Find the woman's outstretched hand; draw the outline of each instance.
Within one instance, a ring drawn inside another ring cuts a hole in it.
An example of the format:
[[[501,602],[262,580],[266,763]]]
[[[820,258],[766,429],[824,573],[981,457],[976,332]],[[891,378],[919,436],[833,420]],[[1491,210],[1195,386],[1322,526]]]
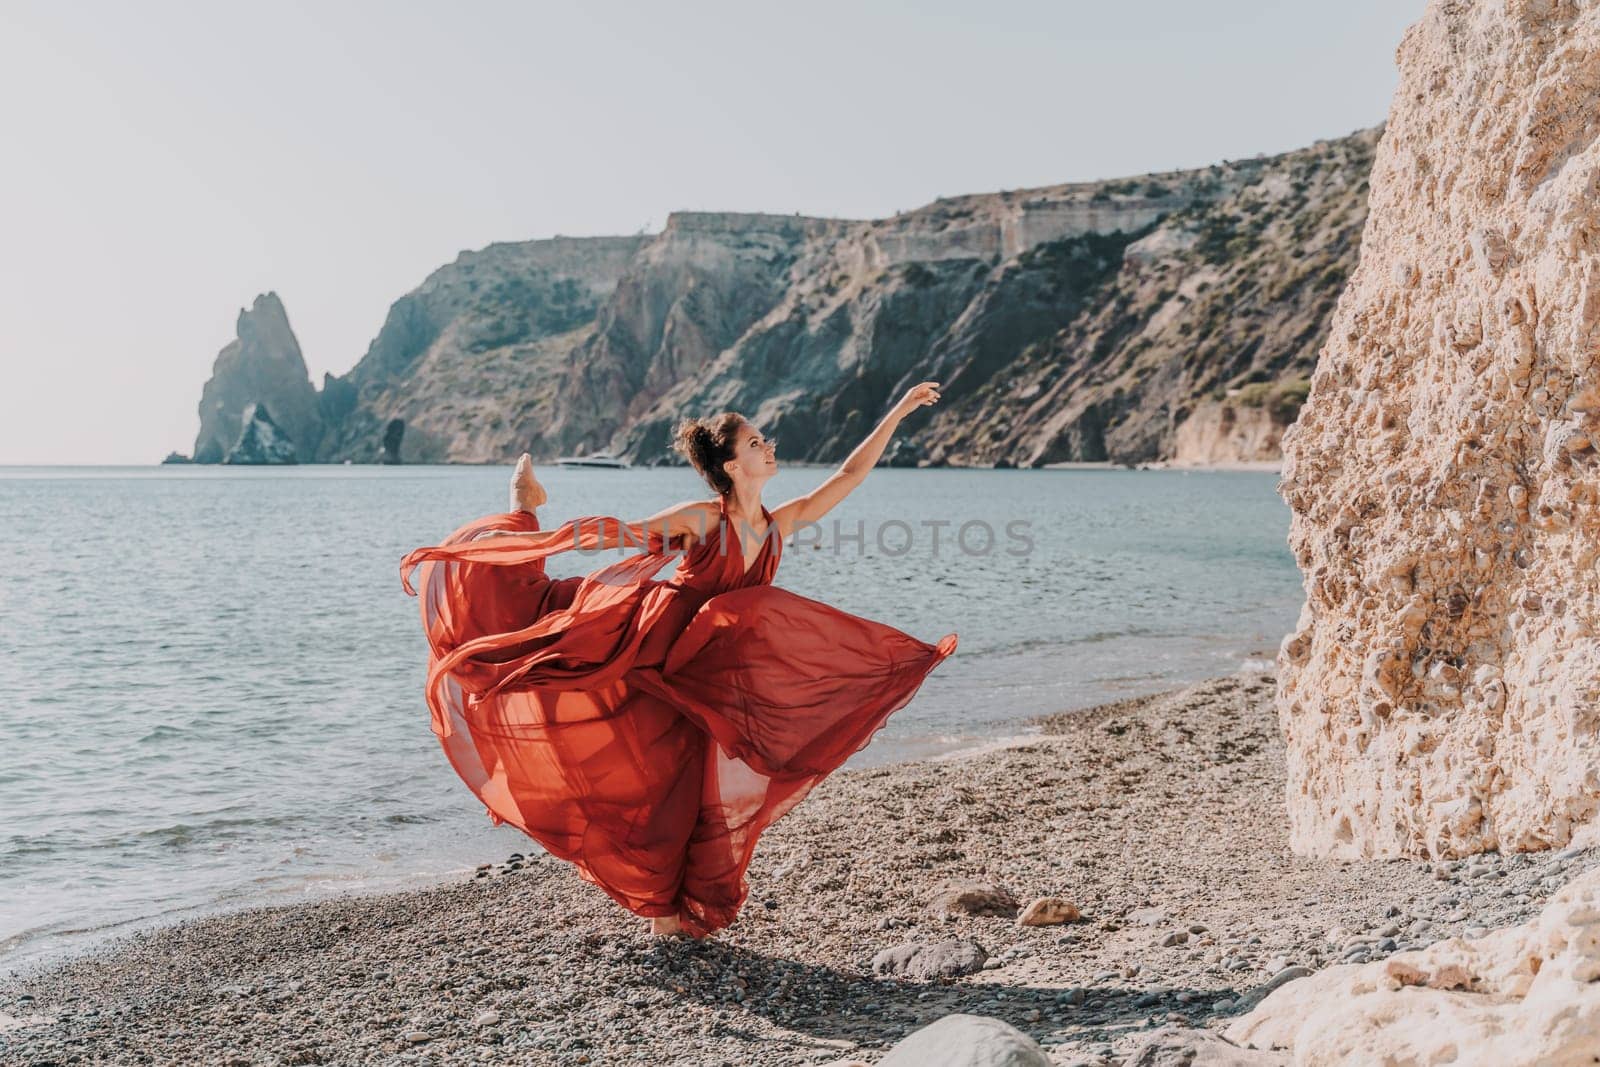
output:
[[[912,411],[922,406],[932,405],[940,399],[940,388],[938,382],[926,381],[910,388],[891,412],[898,418],[903,418]]]

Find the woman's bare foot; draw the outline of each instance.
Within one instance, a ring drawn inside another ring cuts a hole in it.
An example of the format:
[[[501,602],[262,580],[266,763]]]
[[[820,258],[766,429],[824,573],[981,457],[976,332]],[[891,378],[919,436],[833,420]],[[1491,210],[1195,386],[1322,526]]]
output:
[[[532,513],[547,500],[547,494],[534,475],[530,455],[524,452],[517,462],[510,486],[510,511],[520,510]]]
[[[655,917],[651,919],[650,929],[651,935],[662,936],[684,936],[678,916]]]

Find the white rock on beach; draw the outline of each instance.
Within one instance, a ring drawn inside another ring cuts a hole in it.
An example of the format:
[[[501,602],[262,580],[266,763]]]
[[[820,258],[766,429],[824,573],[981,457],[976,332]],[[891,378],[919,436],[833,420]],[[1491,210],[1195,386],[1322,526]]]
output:
[[[879,1067],[1051,1067],[1041,1047],[1025,1034],[1002,1020],[966,1014],[952,1014],[914,1032],[897,1043],[879,1063]]]
[[[1302,413],[1285,437],[1281,492],[1293,511],[1290,542],[1304,577],[1306,599],[1297,628],[1280,647],[1278,708],[1287,743],[1292,848],[1323,856],[1423,855],[1440,857],[1561,847],[1600,810],[1600,406],[1600,202],[1600,14],[1592,5],[1546,0],[1464,3],[1433,0],[1397,49],[1400,81],[1375,160],[1359,265],[1341,298]]]
[[[1461,1067],[1592,1067],[1600,1053],[1600,868],[1580,876],[1557,893],[1536,919],[1473,939],[1449,938],[1422,950],[1400,953],[1382,961],[1333,967],[1282,986],[1224,1032],[1230,1041],[1257,1049],[1289,1049],[1294,1065],[1334,1067],[1374,1064],[1450,1064]]]

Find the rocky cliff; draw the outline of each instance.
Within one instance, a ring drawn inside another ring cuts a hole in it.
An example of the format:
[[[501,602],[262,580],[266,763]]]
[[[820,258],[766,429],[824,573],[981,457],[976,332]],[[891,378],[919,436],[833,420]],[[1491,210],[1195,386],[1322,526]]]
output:
[[[1600,102],[1600,14],[1593,6],[1526,0],[1481,5],[1434,1],[1399,47],[1400,83],[1376,160],[1360,262],[1338,308],[1302,414],[1285,439],[1284,496],[1293,510],[1291,544],[1307,582],[1300,626],[1281,648],[1279,709],[1288,744],[1293,847],[1305,852],[1356,856],[1407,853],[1439,856],[1559,847],[1600,811],[1600,581],[1593,566],[1600,551]]]
[[[322,393],[329,437],[316,454],[324,461],[482,462],[506,460],[527,449],[542,459],[554,456],[556,446],[546,440],[558,417],[557,389],[577,354],[594,335],[599,314],[608,307],[624,272],[650,238],[640,237],[569,238],[494,244],[480,251],[464,252],[395,303],[366,354],[346,376],[326,379]]]
[[[292,437],[303,461],[503,462],[528,449],[539,461],[604,447],[640,463],[670,462],[669,429],[683,414],[741,409],[782,440],[789,459],[832,461],[844,457],[902,390],[925,377],[944,382],[944,403],[907,421],[890,463],[1033,466],[1075,460],[1208,462],[1276,457],[1280,434],[1296,415],[1337,294],[1355,263],[1376,130],[1290,153],[1134,178],[949,198],[882,220],[846,220],[758,214],[674,213],[659,235],[505,243],[462,255],[397,302],[367,353],[349,374],[291,388],[300,408],[315,394],[315,416],[295,421],[279,414],[278,385],[219,362],[222,421],[259,399]]]
[[[1063,460],[1274,459],[1281,430],[1294,418],[1339,288],[1355,262],[1375,130],[1287,155],[1142,178],[949,199],[891,219],[847,224],[811,220],[790,238],[787,278],[770,306],[721,351],[697,354],[700,371],[664,388],[639,391],[619,439],[623,453],[646,461],[663,453],[669,427],[682,412],[731,408],[752,414],[798,458],[830,461],[845,456],[897,393],[921,378],[942,381],[944,401],[932,417],[914,416],[892,462],[1035,466]],[[1181,430],[1190,419],[1267,422],[1266,433],[1213,436],[1204,454],[1183,452]]]
[[[796,260],[809,248],[829,244],[842,223],[791,216],[682,212],[671,215],[663,232],[640,251],[618,284],[614,297],[602,311],[593,336],[579,348],[558,385],[558,413],[550,431],[561,451],[587,451],[610,446],[617,434],[640,438],[639,423],[661,409],[663,398],[681,387],[709,379],[717,356],[732,351],[751,328],[770,312],[792,286]],[[653,459],[666,453],[666,431],[656,424],[651,423],[647,444],[624,449],[633,459]]]

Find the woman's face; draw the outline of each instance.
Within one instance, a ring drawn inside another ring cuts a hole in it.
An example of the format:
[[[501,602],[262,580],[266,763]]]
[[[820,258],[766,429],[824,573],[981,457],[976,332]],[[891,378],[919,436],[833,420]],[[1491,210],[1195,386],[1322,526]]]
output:
[[[776,439],[767,439],[760,430],[747,422],[741,426],[735,444],[735,457],[724,466],[736,483],[742,478],[759,484],[769,478],[777,469],[775,455]]]

